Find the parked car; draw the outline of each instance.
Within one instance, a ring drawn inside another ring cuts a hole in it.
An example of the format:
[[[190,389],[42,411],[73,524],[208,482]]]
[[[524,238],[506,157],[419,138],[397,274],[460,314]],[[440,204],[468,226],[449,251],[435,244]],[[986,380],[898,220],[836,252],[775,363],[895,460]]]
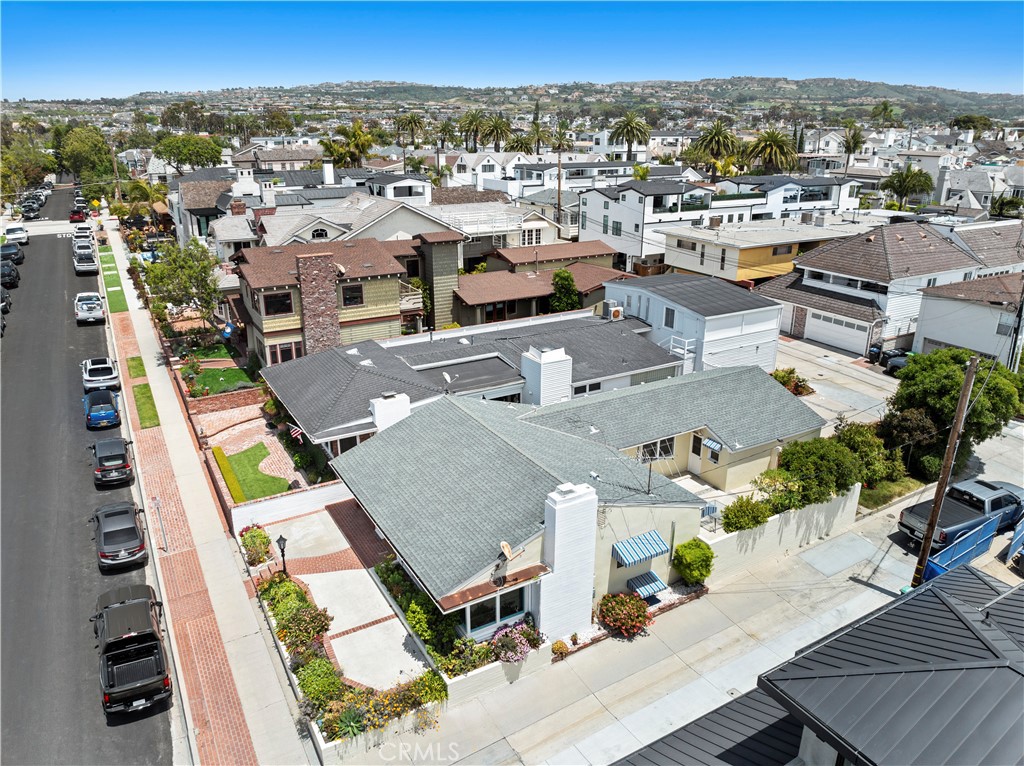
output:
[[[884,372],[887,374],[895,376],[898,372],[906,367],[910,359],[916,354],[910,353],[890,359],[886,365]]]
[[[99,667],[103,710],[107,714],[140,710],[171,696],[172,687],[161,629],[162,605],[151,586],[143,584],[121,586],[103,594],[97,599],[96,612],[92,619],[99,652]]]
[[[1024,517],[1024,488],[1007,482],[978,480],[969,480],[950,486],[943,499],[931,547],[937,551],[977,528],[993,517],[999,517],[997,532],[1014,526]],[[922,541],[932,507],[932,501],[928,500],[910,507],[900,513],[898,528],[916,541]]]
[[[22,209],[22,219],[26,221],[35,220],[39,220],[41,217],[41,212],[37,209]]]
[[[908,349],[894,348],[881,351],[879,355],[878,362],[883,368],[888,366],[889,361],[893,359],[906,356],[911,353]]]
[[[10,261],[4,260],[0,262],[0,285],[6,288],[17,287],[20,282],[20,273],[14,263]]]
[[[82,234],[90,236],[90,238],[94,231],[92,225],[87,222],[75,225],[73,229],[73,234],[77,235]]]
[[[99,269],[98,264],[90,248],[89,252],[77,251],[73,254],[73,263],[75,273],[79,275],[88,274],[99,274]]]
[[[0,287],[0,310],[3,314],[7,314],[13,306],[12,299],[9,291],[4,287]]]
[[[102,506],[94,512],[93,520],[96,525],[96,546],[99,569],[103,570],[145,562],[148,557],[143,529],[140,518],[140,511],[133,502],[119,502]]]
[[[134,476],[129,447],[133,443],[120,437],[98,440],[89,448],[94,456],[94,482],[97,486],[104,485],[131,482]]]
[[[87,391],[99,389],[120,389],[120,383],[116,361],[106,357],[97,357],[83,360],[80,366],[82,373],[83,388]]]
[[[0,245],[0,259],[12,262],[19,265],[24,262],[24,252],[18,243],[8,242]]]
[[[96,292],[83,292],[76,295],[74,306],[75,319],[78,324],[86,322],[101,322],[105,321],[105,310],[103,306],[102,298],[100,294]]]
[[[27,230],[22,226],[8,226],[5,231],[6,241],[9,243],[17,243],[27,245],[29,244],[29,235]]]
[[[111,426],[119,426],[121,422],[118,406],[118,396],[108,389],[92,390],[82,398],[87,428],[95,428]]]
[[[85,214],[83,210],[73,209],[69,213],[69,222],[75,223],[76,222],[85,222]]]

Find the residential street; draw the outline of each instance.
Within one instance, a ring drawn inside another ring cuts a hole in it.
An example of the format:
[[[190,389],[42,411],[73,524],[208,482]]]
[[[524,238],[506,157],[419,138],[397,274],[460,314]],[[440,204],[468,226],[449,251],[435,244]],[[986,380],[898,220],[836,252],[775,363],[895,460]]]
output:
[[[106,720],[101,706],[97,654],[90,620],[98,594],[117,585],[147,581],[146,569],[104,575],[97,570],[90,515],[99,504],[132,498],[129,487],[96,490],[91,479],[91,456],[87,449],[101,432],[88,433],[83,419],[79,362],[84,358],[108,353],[104,327],[76,327],[71,306],[76,292],[96,289],[96,277],[77,277],[72,270],[69,238],[57,234],[33,235],[26,256],[3,343],[2,466],[3,687],[2,696],[3,763],[15,764],[81,763],[86,764],[170,763],[172,759],[170,711],[159,705],[131,718]],[[47,215],[58,220],[70,208],[70,191],[57,191],[46,204]]]

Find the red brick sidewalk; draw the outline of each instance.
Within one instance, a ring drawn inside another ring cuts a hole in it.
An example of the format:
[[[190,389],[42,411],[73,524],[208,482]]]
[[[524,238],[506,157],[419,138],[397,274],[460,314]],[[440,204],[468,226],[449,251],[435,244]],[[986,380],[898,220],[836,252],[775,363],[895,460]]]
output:
[[[164,583],[163,599],[173,625],[179,671],[189,702],[198,750],[198,762],[204,764],[257,764],[257,758],[202,571],[160,426],[141,430],[131,386],[147,382],[146,378],[124,380],[123,402],[133,430],[135,453],[145,482],[147,521],[154,546],[155,559]],[[127,359],[140,353],[130,315],[124,311],[110,316],[118,357],[122,362],[122,374],[127,376]],[[160,498],[160,514],[155,513],[152,497]]]

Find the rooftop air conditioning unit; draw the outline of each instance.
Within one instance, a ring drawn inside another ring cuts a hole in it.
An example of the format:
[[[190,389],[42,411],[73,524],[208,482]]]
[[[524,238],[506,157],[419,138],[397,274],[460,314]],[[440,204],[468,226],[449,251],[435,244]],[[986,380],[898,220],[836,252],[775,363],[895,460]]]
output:
[[[619,306],[611,307],[608,313],[610,321],[617,321],[623,319],[625,315],[624,312],[624,308]]]
[[[812,212],[802,212],[801,215],[801,223],[806,224],[811,223],[814,217]]]
[[[723,220],[722,216],[710,216],[708,226],[711,229],[718,229],[722,224]]]
[[[606,319],[610,319],[612,311],[619,306],[618,302],[614,300],[606,300],[603,302],[602,313],[602,317]]]

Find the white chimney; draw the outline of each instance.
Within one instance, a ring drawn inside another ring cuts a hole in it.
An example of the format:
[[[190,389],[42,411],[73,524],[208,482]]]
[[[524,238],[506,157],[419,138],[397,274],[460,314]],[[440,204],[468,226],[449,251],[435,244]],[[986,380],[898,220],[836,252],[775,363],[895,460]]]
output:
[[[410,400],[408,394],[391,392],[383,392],[380,398],[370,399],[370,411],[372,419],[378,431],[382,431],[408,416],[411,411]]]
[[[572,359],[565,352],[564,348],[551,349],[547,348],[538,349],[532,346],[521,357],[521,374],[526,382],[521,397],[523,403],[542,406],[570,399],[572,390]]]
[[[264,206],[272,208],[276,207],[275,198],[276,200],[276,193],[273,186],[273,181],[261,181],[261,190],[260,195],[263,202]]]
[[[542,546],[542,561],[552,572],[540,580],[540,607],[538,611],[538,627],[553,640],[567,637],[590,627],[594,581],[598,502],[597,492],[590,485],[565,483],[547,495],[544,512],[544,528]]]
[[[334,166],[333,161],[325,157],[322,161],[322,168],[323,184],[326,186],[331,186],[335,184]]]
[[[226,167],[233,167],[233,153],[231,149],[226,148],[221,150],[221,158],[219,166]]]
[[[253,196],[260,194],[260,188],[258,184],[254,179],[253,170],[250,168],[237,168],[237,180],[232,185],[232,197]]]

